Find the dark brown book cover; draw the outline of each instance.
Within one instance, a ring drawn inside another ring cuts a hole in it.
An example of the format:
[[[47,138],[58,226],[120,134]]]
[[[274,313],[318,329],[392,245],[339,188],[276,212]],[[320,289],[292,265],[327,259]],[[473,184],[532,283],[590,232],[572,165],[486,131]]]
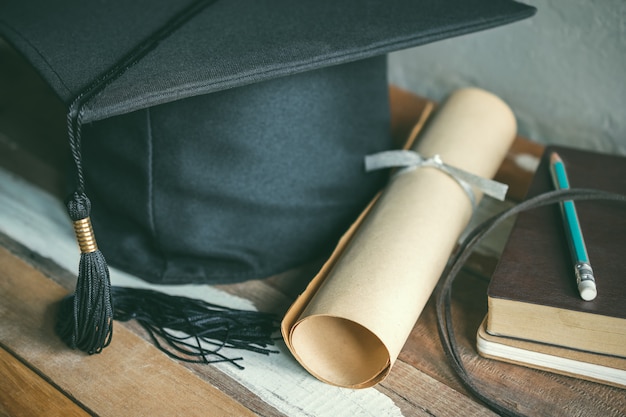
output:
[[[612,202],[600,201],[576,201],[575,203],[597,286],[597,297],[592,301],[582,301],[577,289],[572,262],[558,203],[519,214],[490,283],[488,294],[489,298],[498,298],[626,319],[626,206]],[[528,197],[554,189],[549,170],[549,158],[552,151],[556,151],[564,162],[569,178],[570,188],[592,188],[626,194],[626,157],[603,154],[563,147],[547,146],[528,193]]]

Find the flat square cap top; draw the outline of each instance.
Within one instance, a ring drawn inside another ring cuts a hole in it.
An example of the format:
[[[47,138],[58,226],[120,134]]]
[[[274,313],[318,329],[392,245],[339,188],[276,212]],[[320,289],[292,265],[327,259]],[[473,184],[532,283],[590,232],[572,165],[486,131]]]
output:
[[[533,15],[535,8],[507,0],[369,0],[349,1],[317,0],[132,0],[55,0],[0,0],[0,33],[31,62],[57,94],[68,106],[79,97],[83,97],[83,122],[94,121],[155,105],[332,65],[358,60],[512,22]]]

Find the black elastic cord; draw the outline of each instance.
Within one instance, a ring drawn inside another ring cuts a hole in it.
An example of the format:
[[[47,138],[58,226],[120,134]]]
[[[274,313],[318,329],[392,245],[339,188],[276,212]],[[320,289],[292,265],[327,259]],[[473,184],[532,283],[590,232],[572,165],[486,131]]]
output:
[[[445,353],[455,371],[467,389],[480,400],[493,410],[501,415],[519,417],[523,415],[499,402],[484,391],[470,373],[466,369],[459,351],[452,321],[451,306],[452,285],[458,274],[471,254],[475,246],[481,242],[485,236],[507,219],[524,211],[568,200],[603,200],[626,204],[626,196],[594,189],[569,189],[552,191],[544,193],[520,203],[487,220],[475,228],[465,239],[459,247],[443,274],[436,293],[436,313],[439,336]]]

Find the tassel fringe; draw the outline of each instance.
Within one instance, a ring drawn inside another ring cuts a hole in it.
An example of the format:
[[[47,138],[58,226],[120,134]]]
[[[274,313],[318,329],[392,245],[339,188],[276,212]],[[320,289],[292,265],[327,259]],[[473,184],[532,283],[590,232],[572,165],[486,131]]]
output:
[[[100,251],[81,255],[78,278],[75,293],[63,299],[60,307],[56,330],[61,339],[71,348],[81,350],[90,354],[100,353],[102,349],[110,344],[112,333],[113,310],[112,306],[108,268]]]
[[[244,367],[235,362],[243,359],[241,357],[231,358],[222,353],[222,349],[239,349],[267,355],[279,352],[268,347],[275,344],[273,334],[278,330],[279,322],[275,315],[265,313],[232,309],[190,298],[165,294],[153,290],[118,287],[112,287],[112,294],[115,301],[114,320],[125,321],[135,319],[147,332],[157,347],[169,356],[182,361],[194,363],[206,363],[229,362],[242,370]]]

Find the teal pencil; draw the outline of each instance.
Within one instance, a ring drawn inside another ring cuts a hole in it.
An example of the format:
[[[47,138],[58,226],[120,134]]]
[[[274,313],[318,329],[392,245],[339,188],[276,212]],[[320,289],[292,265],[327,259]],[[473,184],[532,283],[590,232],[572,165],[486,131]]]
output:
[[[582,299],[588,301],[595,299],[597,292],[594,275],[589,260],[582,232],[578,218],[575,206],[573,201],[567,200],[560,204],[563,221],[570,251],[572,255],[578,290]],[[566,189],[570,188],[566,170],[563,162],[557,153],[553,152],[550,158],[550,170],[553,182],[556,189]]]

